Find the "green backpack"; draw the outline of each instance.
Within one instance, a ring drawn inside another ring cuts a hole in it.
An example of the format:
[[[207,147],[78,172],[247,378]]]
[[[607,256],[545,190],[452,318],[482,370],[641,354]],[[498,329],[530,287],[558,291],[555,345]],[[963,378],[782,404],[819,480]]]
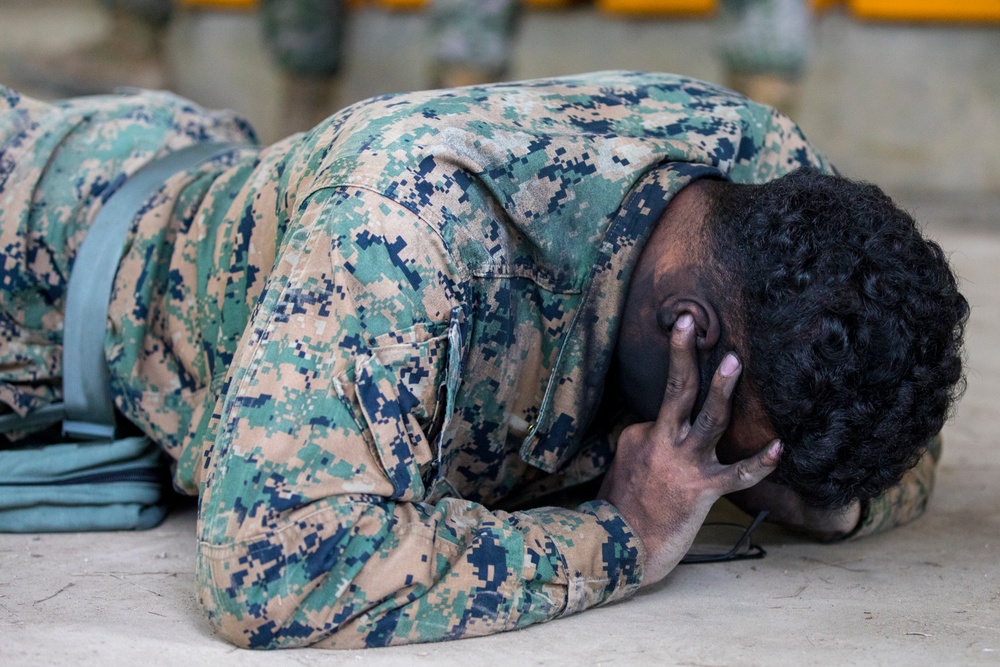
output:
[[[104,351],[105,328],[113,281],[120,260],[126,233],[139,208],[174,174],[237,146],[219,143],[206,143],[184,148],[151,163],[129,178],[102,207],[78,252],[67,288],[63,353],[63,403],[51,405],[24,416],[9,414],[0,416],[0,434],[27,432],[33,435],[17,440],[0,439],[0,532],[52,532],[147,529],[158,525],[167,514],[170,491],[168,458],[147,436],[123,434],[114,409]]]

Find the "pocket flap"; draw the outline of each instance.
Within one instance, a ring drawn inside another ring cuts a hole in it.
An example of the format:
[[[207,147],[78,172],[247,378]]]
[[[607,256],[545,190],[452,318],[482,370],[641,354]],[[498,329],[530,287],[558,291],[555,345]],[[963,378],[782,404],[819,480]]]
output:
[[[377,453],[394,488],[394,498],[411,501],[421,498],[425,490],[423,475],[434,467],[435,458],[431,440],[440,422],[439,388],[444,381],[448,344],[447,334],[421,340],[406,340],[406,336],[396,336],[391,344],[372,348],[368,354],[358,355],[355,366],[355,381],[357,400],[372,437]]]

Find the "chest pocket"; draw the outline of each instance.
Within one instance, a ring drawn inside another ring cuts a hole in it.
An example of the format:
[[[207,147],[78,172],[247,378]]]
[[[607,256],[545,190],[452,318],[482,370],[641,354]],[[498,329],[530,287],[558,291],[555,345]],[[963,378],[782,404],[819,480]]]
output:
[[[436,456],[432,444],[442,424],[445,403],[443,396],[448,346],[447,325],[421,325],[402,332],[380,337],[368,353],[357,356],[355,364],[355,378],[357,399],[377,454],[394,489],[393,498],[410,501],[420,499],[425,493],[424,478],[436,466]]]

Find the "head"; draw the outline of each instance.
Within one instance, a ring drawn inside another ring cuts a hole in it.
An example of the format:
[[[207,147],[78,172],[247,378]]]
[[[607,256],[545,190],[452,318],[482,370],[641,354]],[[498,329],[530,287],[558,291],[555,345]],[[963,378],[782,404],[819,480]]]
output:
[[[660,332],[665,335],[681,312],[692,312],[698,328],[703,394],[723,354],[735,349],[744,366],[730,427],[718,449],[720,458],[733,460],[751,455],[777,436],[785,446],[774,480],[793,489],[814,506],[832,508],[877,496],[916,463],[929,438],[940,430],[963,386],[962,337],[969,310],[940,246],[922,237],[913,219],[875,186],[803,169],[762,185],[739,185],[721,181],[701,181],[690,199],[686,238],[681,238],[685,261],[659,261],[651,293]],[[679,282],[669,277],[671,266],[685,276]],[[685,235],[674,230],[673,241]]]

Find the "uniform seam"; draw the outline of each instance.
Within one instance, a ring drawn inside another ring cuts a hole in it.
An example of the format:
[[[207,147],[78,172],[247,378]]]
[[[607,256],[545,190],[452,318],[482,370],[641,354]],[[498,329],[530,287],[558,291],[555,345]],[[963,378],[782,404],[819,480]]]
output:
[[[218,543],[203,539],[198,540],[199,546],[206,547],[216,551],[244,546],[264,538],[276,537],[281,538],[285,532],[298,528],[297,524],[327,513],[334,512],[336,508],[332,507],[322,507],[296,519],[291,523],[272,529],[258,532],[222,543]],[[447,545],[447,547],[462,552],[461,546],[445,541],[436,540],[436,532],[425,524],[417,522],[409,522],[393,529],[394,533],[418,533],[426,531],[430,534],[420,536],[436,544]],[[378,504],[360,497],[345,496],[335,496],[338,502],[353,505],[374,506]],[[398,502],[389,500],[382,498],[390,502]]]
[[[457,262],[453,250],[438,228],[417,211],[396,199],[388,195],[373,182],[365,182],[347,181],[313,186],[305,198],[311,197],[318,192],[324,190],[337,190],[344,191],[352,188],[369,192],[415,216],[420,222],[428,228],[441,243],[450,262],[457,271],[460,283],[467,281],[471,275],[467,268]]]

